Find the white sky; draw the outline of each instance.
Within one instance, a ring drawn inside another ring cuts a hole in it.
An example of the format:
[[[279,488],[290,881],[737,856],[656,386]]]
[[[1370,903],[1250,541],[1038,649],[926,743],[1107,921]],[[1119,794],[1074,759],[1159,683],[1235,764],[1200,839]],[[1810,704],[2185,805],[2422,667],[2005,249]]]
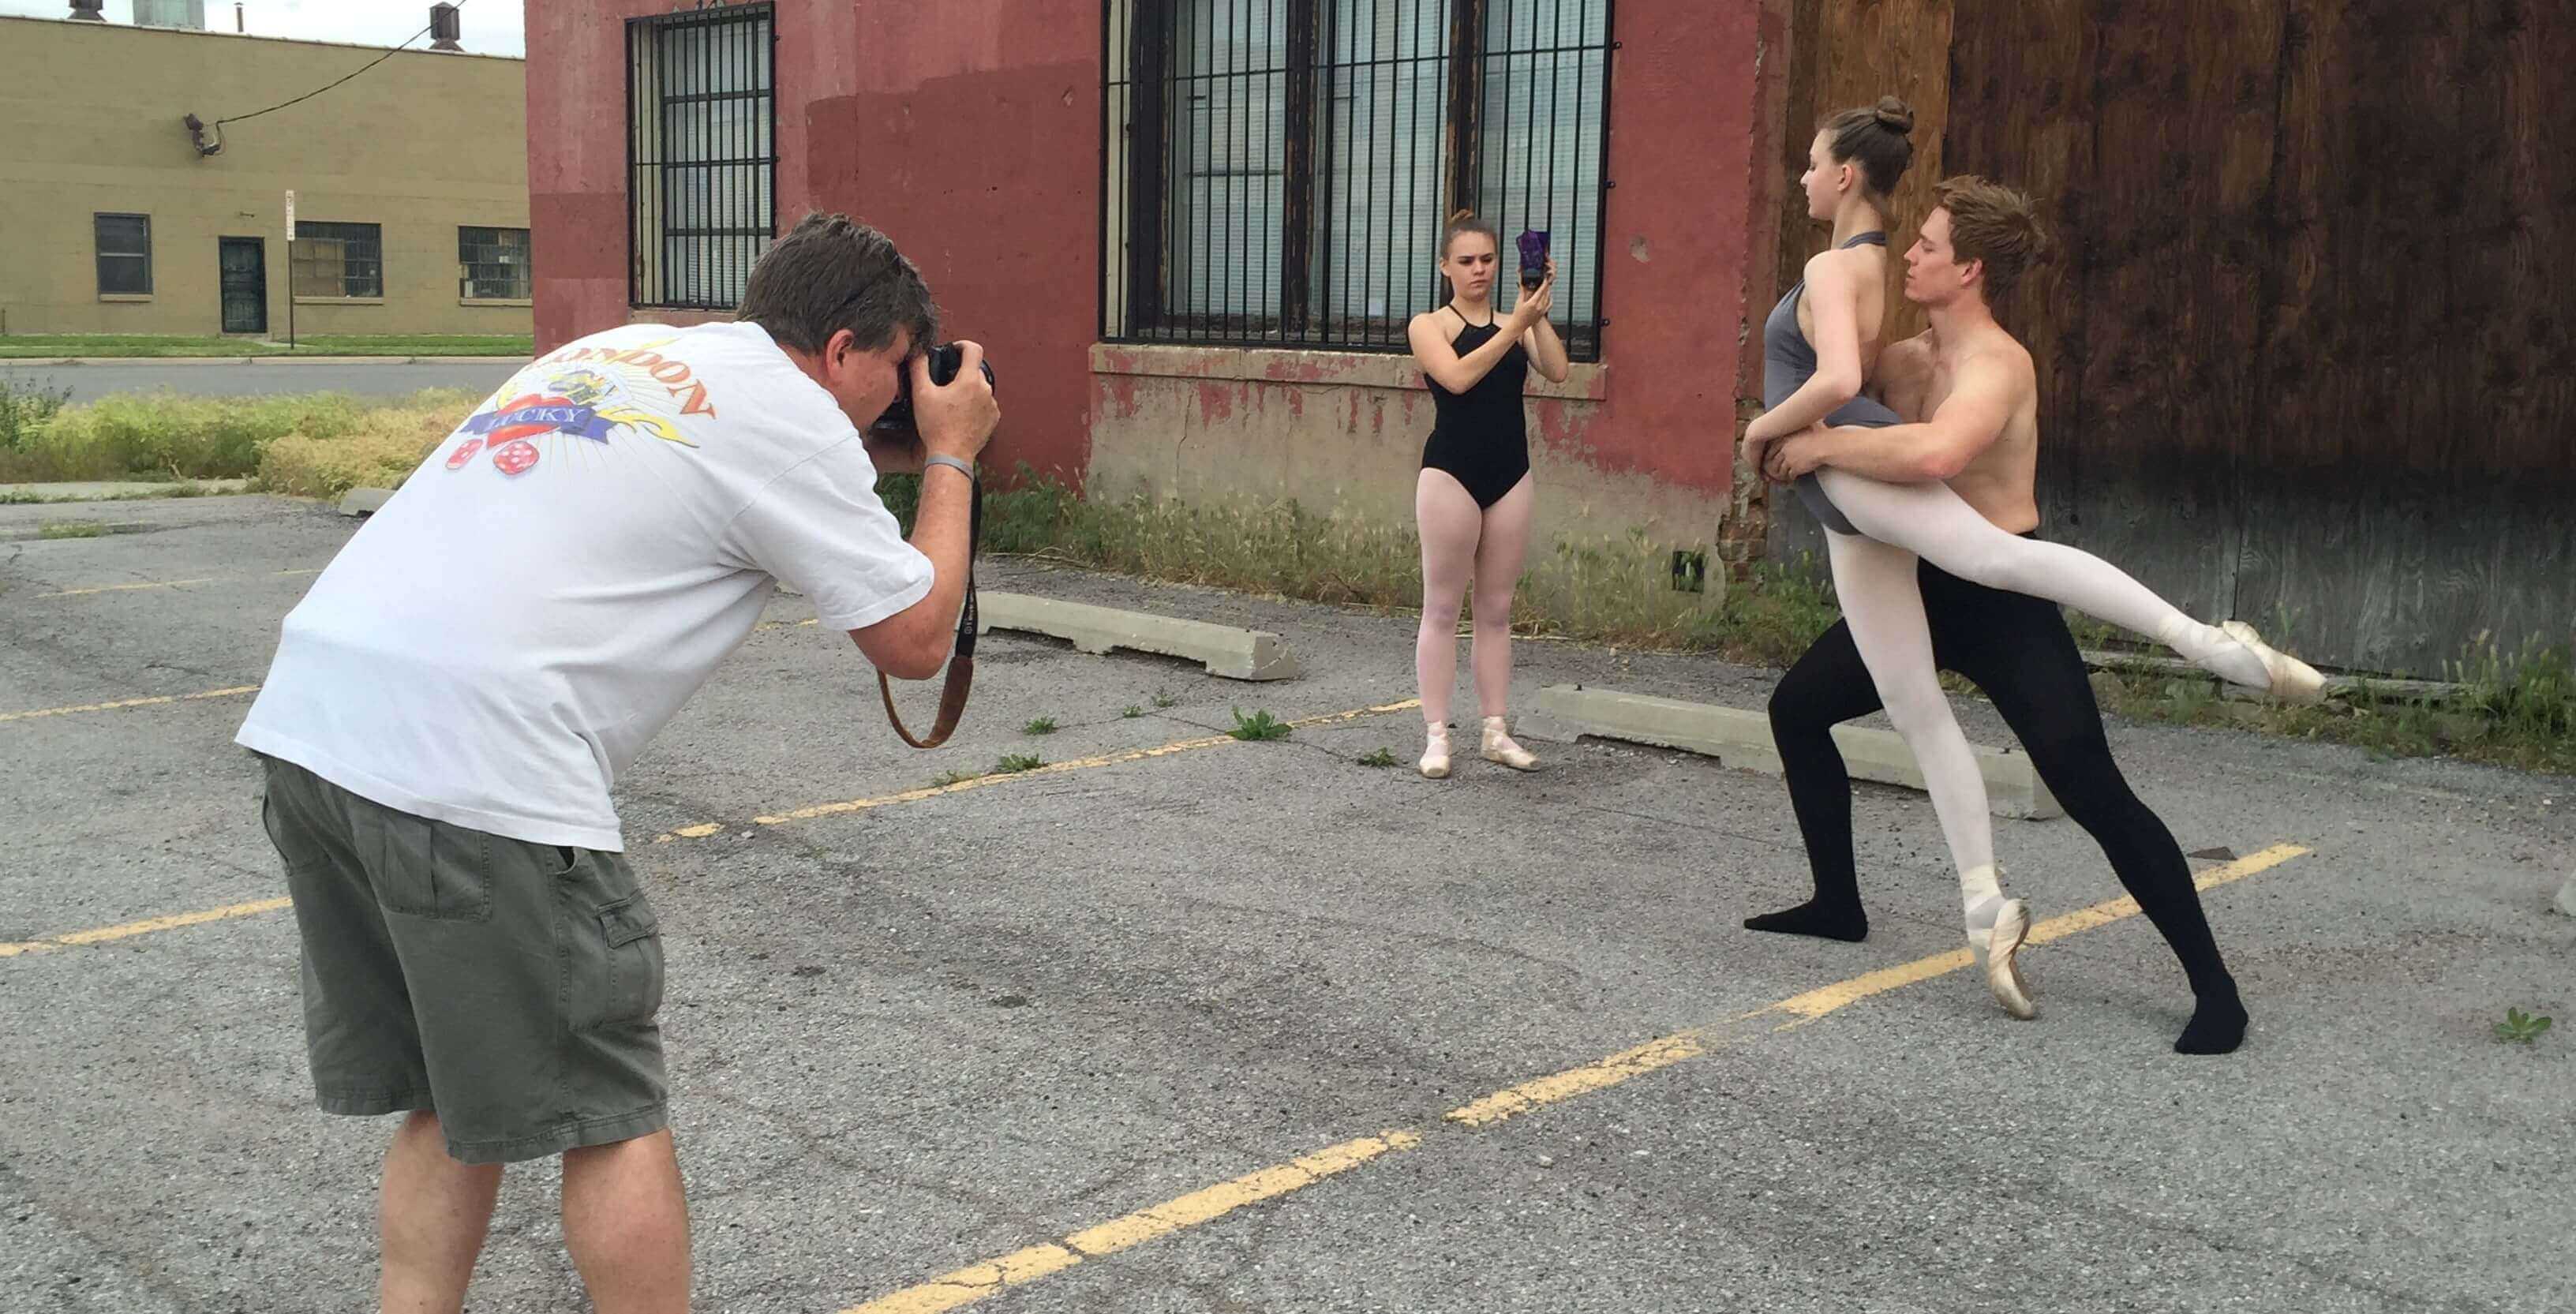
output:
[[[428,27],[430,0],[243,0],[244,26],[252,34],[394,47]],[[461,43],[469,53],[524,55],[523,0],[466,0],[460,11]],[[62,18],[71,14],[69,0],[0,0],[0,14]],[[227,32],[234,31],[234,0],[205,0],[207,28]],[[109,22],[128,23],[132,17],[132,0],[106,0],[103,13]],[[429,41],[425,35],[412,48],[425,48]]]

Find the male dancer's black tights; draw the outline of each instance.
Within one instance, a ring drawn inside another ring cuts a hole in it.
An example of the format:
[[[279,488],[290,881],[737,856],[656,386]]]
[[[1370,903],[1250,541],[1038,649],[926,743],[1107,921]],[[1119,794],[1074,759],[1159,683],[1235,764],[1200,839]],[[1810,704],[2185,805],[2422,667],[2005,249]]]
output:
[[[2234,980],[2223,964],[2180,847],[2164,823],[2130,790],[2111,755],[2085,665],[2056,605],[2043,600],[1975,585],[1924,562],[1919,579],[1938,665],[1972,680],[1991,699],[2066,812],[2100,844],[2121,881],[2178,956],[2199,1004],[2175,1048],[2182,1053],[2226,1053],[2240,1044],[2246,1020]],[[1838,622],[1782,678],[1769,705],[1770,720],[1813,872],[1816,897],[1803,906],[1747,920],[1748,928],[1858,942],[1868,934],[1856,879],[1850,778],[1830,733],[1833,726],[1880,710],[1880,699],[1845,623]]]

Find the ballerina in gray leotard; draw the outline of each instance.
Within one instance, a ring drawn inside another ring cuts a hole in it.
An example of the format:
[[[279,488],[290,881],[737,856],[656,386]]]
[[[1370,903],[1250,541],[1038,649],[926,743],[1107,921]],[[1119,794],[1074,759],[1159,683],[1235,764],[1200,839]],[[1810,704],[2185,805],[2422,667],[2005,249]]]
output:
[[[1798,310],[1806,286],[1803,279],[1784,295],[1766,320],[1763,331],[1765,408],[1777,408],[1809,381],[1819,366],[1817,354],[1798,324]],[[1830,426],[1887,427],[1901,423],[1899,416],[1876,399],[1858,394],[1827,416],[1823,422]],[[1855,534],[1859,532],[1824,493],[1814,472],[1800,476],[1793,484],[1799,497],[1822,524],[1839,533]],[[1863,245],[1887,246],[1885,233],[1872,231],[1857,234],[1837,246],[1842,251]]]

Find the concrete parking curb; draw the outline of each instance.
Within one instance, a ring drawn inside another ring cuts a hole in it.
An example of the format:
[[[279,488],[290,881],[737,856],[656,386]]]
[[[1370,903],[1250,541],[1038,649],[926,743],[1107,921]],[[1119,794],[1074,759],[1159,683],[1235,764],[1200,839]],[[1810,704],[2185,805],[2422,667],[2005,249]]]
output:
[[[979,632],[1000,629],[1038,633],[1069,640],[1078,651],[1098,655],[1118,648],[1201,661],[1209,674],[1240,680],[1263,681],[1293,678],[1301,672],[1278,634],[1021,594],[986,591],[979,596]]]
[[[1567,742],[1583,735],[1674,748],[1714,757],[1727,767],[1780,774],[1782,767],[1765,712],[1570,685],[1543,687],[1535,714],[1514,728],[1534,738]],[[2034,771],[2028,756],[2012,749],[1971,745],[1986,783],[1991,812],[2008,818],[2039,820],[2062,816],[2063,810]],[[1832,731],[1853,779],[1921,788],[1925,785],[1912,753],[1895,732],[1847,725]]]

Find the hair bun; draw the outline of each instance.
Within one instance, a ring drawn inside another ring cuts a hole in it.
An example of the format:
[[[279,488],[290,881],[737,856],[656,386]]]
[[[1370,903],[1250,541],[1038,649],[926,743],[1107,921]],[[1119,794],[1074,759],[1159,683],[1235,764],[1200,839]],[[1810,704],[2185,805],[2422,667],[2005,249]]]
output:
[[[1461,208],[1452,213],[1448,218],[1446,222],[1451,225],[1456,225],[1474,218],[1474,211],[1469,208]]]
[[[1895,96],[1884,96],[1874,106],[1874,115],[1878,123],[1900,134],[1909,134],[1915,122],[1915,114],[1905,102]]]

